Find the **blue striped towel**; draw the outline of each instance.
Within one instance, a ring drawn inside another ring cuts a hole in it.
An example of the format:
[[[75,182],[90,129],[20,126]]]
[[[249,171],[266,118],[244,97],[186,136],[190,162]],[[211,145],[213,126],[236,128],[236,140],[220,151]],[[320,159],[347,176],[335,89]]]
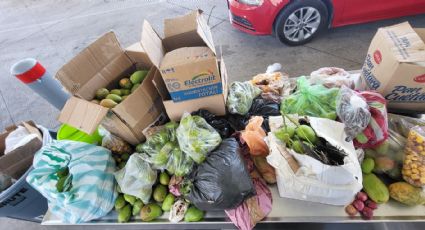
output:
[[[65,141],[54,141],[44,146],[35,154],[33,164],[34,170],[30,172],[26,181],[48,199],[49,208],[53,214],[61,219],[63,223],[79,223],[89,221],[104,216],[112,210],[117,195],[114,177],[115,163],[109,150],[101,147],[81,142],[63,140]],[[69,174],[72,175],[72,188],[68,191],[58,192],[56,186],[58,179],[56,172],[66,167],[69,167]]]

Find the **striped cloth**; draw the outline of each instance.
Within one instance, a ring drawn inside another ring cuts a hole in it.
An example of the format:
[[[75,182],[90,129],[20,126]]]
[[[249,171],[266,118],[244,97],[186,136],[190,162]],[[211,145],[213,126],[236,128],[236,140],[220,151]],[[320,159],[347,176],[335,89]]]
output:
[[[117,194],[115,187],[114,173],[115,169],[115,163],[109,151],[105,148],[81,142],[69,141],[54,141],[44,146],[35,154],[33,165],[34,169],[26,178],[28,183],[42,194],[48,200],[49,208],[54,215],[60,218],[63,223],[79,223],[89,221],[104,216],[112,210]],[[62,192],[58,192],[56,186],[58,179],[56,172],[66,167],[69,167],[69,174],[72,175],[72,188],[68,191]]]

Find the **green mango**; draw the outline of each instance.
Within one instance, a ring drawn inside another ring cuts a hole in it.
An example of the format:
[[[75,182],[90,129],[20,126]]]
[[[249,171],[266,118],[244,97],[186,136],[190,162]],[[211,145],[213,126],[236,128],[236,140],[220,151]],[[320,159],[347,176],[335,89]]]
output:
[[[137,83],[133,85],[131,89],[131,93],[133,93],[140,85],[141,84]]]
[[[115,210],[117,210],[117,211],[123,208],[126,204],[126,202],[123,195],[119,195],[115,201]]]
[[[134,84],[138,84],[142,83],[143,79],[144,80],[148,73],[148,70],[137,70],[139,71],[135,71],[130,77],[130,81]]]
[[[201,210],[200,210],[193,206],[189,207],[185,214],[184,219],[187,222],[197,222],[203,219],[204,215],[204,212]]]
[[[375,166],[375,163],[373,159],[371,158],[365,158],[362,163],[361,166],[362,172],[366,174],[367,174],[371,173]]]
[[[114,94],[110,94],[108,95],[107,95],[106,99],[110,99],[117,103],[120,103],[122,100],[121,96]]]
[[[163,202],[167,194],[167,187],[161,184],[158,184],[155,188],[153,192],[153,199],[157,202]]]
[[[143,202],[140,200],[136,200],[136,201],[133,206],[132,213],[133,216],[139,215],[142,207],[143,207]]]
[[[154,203],[150,203],[142,207],[140,214],[142,221],[151,221],[157,218],[163,214],[161,207],[158,204]]]
[[[123,196],[126,202],[131,203],[129,204],[134,205],[135,201],[136,203],[137,198],[134,196],[128,194],[124,194],[124,196]]]
[[[174,204],[175,200],[175,196],[171,193],[169,193],[165,198],[162,204],[162,210],[165,211],[170,211],[173,204]]]
[[[168,185],[170,180],[170,176],[164,171],[165,172],[161,172],[159,178],[160,185],[161,184],[166,186]]]
[[[126,96],[130,94],[131,92],[131,90],[129,89],[121,89],[121,94],[122,96]]]
[[[97,99],[100,100],[105,99],[108,94],[109,94],[109,90],[105,88],[101,88],[97,90],[95,94]]]
[[[295,130],[296,135],[302,139],[310,142],[314,144],[318,139],[318,138],[315,132],[310,126],[306,125],[299,125]]]
[[[129,221],[132,215],[132,209],[130,204],[126,204],[122,209],[118,211],[118,222],[120,223],[124,223]]]
[[[293,142],[292,145],[292,149],[296,152],[302,154],[304,153],[304,149],[302,145],[301,141],[297,140]]]
[[[114,94],[120,96],[122,96],[122,93],[120,89],[114,89],[110,91],[110,94]],[[107,96],[106,94],[105,98]]]
[[[389,199],[389,191],[387,187],[375,174],[371,173],[369,174],[363,174],[363,188],[365,192],[366,192],[370,199],[377,203],[386,203]]]

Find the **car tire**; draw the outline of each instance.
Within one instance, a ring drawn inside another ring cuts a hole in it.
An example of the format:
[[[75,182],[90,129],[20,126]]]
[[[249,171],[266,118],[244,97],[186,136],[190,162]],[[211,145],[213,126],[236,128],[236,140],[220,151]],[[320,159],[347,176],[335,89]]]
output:
[[[281,42],[291,46],[296,46],[306,44],[313,39],[328,26],[328,13],[326,5],[321,0],[304,0],[302,1],[294,1],[283,8],[277,17],[275,25],[275,34]]]

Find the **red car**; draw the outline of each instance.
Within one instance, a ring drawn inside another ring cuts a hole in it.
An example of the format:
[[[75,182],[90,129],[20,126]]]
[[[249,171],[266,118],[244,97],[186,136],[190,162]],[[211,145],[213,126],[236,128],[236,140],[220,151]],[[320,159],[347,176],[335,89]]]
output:
[[[280,41],[289,45],[301,45],[306,43],[313,39],[317,34],[327,28],[367,22],[372,21],[410,15],[425,13],[425,0],[227,0],[230,13],[230,22],[237,28],[252,35],[263,35],[276,34]]]

